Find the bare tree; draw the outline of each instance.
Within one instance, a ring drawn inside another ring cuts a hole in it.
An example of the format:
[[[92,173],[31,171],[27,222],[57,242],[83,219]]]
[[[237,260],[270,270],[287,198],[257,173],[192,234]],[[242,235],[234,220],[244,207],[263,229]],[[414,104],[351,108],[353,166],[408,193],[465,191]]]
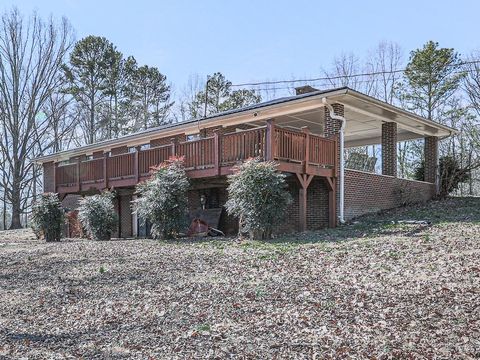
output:
[[[31,185],[34,178],[30,159],[38,154],[40,149],[39,145],[51,128],[50,124],[51,118],[43,110],[51,95],[60,87],[62,79],[58,76],[67,53],[72,44],[72,33],[70,25],[66,19],[57,24],[51,19],[44,23],[35,13],[26,21],[16,8],[2,15],[0,23],[0,124],[3,138],[0,144],[0,148],[4,160],[2,171],[6,200],[11,204],[12,218],[10,228],[21,228],[21,215],[27,206],[32,193]]]

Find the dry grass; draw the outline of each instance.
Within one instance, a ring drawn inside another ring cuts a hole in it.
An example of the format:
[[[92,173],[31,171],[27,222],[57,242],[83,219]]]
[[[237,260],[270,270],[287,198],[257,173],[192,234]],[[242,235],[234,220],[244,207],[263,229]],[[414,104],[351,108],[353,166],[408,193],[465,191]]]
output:
[[[357,224],[332,231],[325,231],[267,242],[220,240],[204,242],[159,242],[148,240],[97,242],[74,239],[50,245],[36,240],[29,231],[0,233],[0,358],[140,358],[480,358],[480,199],[453,199],[446,201],[364,218]],[[397,224],[401,218],[433,221],[431,226]]]

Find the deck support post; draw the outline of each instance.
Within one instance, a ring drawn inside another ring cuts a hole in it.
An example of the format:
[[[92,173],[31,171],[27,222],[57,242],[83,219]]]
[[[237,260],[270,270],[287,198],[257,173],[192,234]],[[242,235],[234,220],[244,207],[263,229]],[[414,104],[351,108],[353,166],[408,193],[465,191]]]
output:
[[[337,204],[336,203],[336,179],[332,177],[326,177],[325,179],[329,192],[329,198],[328,202],[329,210],[329,227],[332,228],[336,227],[336,222],[337,218],[336,213]]]
[[[266,139],[265,160],[268,161],[274,160],[275,148],[274,150],[275,143],[274,139],[275,133],[275,126],[274,119],[268,119],[267,122],[266,135]]]
[[[310,184],[314,177],[314,175],[303,174],[295,173],[300,183],[299,196],[299,231],[303,232],[307,230],[307,200],[308,188]]]

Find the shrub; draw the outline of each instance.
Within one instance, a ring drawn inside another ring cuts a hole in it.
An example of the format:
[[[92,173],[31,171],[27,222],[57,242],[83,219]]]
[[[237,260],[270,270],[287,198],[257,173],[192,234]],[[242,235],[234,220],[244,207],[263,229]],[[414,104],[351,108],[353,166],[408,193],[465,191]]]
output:
[[[117,225],[117,217],[112,200],[114,196],[112,192],[104,192],[100,194],[86,197],[80,200],[80,205],[78,217],[80,220],[88,235],[95,240],[109,240]]]
[[[62,225],[64,221],[64,212],[60,201],[56,193],[43,193],[33,206],[31,219],[32,221],[32,228],[36,234],[42,233],[44,235],[46,242],[51,242],[60,241]]]
[[[187,202],[187,191],[189,186],[189,182],[186,175],[182,158],[172,158],[170,160],[153,169],[151,179],[137,185],[136,189],[139,197],[133,201],[134,210],[142,220],[147,220],[152,224],[151,233],[154,238],[172,239],[177,237],[181,229],[186,226]]]
[[[259,159],[249,159],[237,168],[235,173],[229,176],[228,196],[228,200],[225,206],[229,214],[233,215],[239,218],[239,229],[240,235],[247,232],[251,238],[270,238],[274,225],[278,224],[284,217],[287,205],[292,201],[291,195],[286,188],[285,175],[276,170],[277,164],[274,162],[263,162]]]
[[[471,174],[470,168],[461,168],[458,160],[451,156],[444,156],[439,158],[439,168],[440,180],[439,197],[444,198],[459,188],[460,184],[469,181]],[[414,178],[417,180],[424,181],[425,166],[425,162],[423,161],[415,168]]]

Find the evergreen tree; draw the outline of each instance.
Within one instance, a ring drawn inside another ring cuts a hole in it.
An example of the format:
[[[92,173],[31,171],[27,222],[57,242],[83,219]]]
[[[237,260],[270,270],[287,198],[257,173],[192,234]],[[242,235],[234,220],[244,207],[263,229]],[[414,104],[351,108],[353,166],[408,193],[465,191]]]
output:
[[[156,67],[151,67],[146,65],[138,67],[133,58],[127,69],[129,79],[129,83],[126,91],[128,96],[128,106],[135,120],[133,126],[134,130],[143,129],[162,125],[168,122],[167,118],[169,111],[173,104],[170,100],[171,94],[170,87],[166,81],[166,76],[161,73]]]
[[[212,75],[207,77],[207,84],[208,94],[207,99],[205,99],[205,90],[198,92],[195,96],[193,101],[189,102],[188,107],[191,118],[198,118],[204,116],[205,108],[205,100],[207,100],[207,107],[206,116],[229,110],[236,109],[261,102],[261,96],[252,90],[243,89],[232,91],[232,83],[226,79],[222,73],[218,72]]]
[[[100,110],[109,94],[112,94],[111,83],[112,73],[120,67],[122,55],[109,40],[103,37],[89,36],[77,42],[70,56],[70,64],[64,66],[65,74],[69,82],[69,87],[65,90],[72,95],[73,95],[79,106],[80,112],[83,116],[81,120],[81,124],[85,135],[85,139],[87,143],[94,143],[97,139],[98,131],[106,129],[99,129]]]
[[[428,119],[432,120],[438,117],[437,114],[459,87],[463,74],[460,70],[461,59],[458,53],[452,48],[439,48],[438,42],[428,41],[422,49],[418,49],[411,52],[410,59],[405,72],[406,81],[401,87],[400,95],[410,109],[417,112]]]

